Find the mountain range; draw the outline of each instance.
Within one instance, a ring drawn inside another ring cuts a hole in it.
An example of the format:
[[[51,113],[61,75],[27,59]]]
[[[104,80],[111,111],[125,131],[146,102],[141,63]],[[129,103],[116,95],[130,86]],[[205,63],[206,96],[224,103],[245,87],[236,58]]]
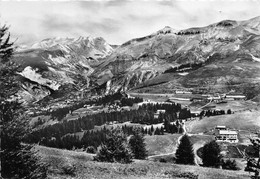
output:
[[[147,36],[133,39],[126,42],[121,45],[111,45],[102,38],[80,37],[78,39],[70,38],[56,38],[46,39],[31,46],[21,46],[16,49],[13,60],[21,66],[17,72],[21,86],[17,96],[21,100],[25,102],[38,101],[50,95],[59,93],[68,94],[81,91],[86,92],[104,94],[112,93],[118,91],[132,91],[140,93],[171,93],[177,90],[187,90],[196,93],[226,93],[233,91],[240,93],[244,93],[248,99],[259,99],[260,89],[260,16],[244,21],[226,20],[203,27],[197,27],[181,30],[176,30],[168,26],[154,33]]]

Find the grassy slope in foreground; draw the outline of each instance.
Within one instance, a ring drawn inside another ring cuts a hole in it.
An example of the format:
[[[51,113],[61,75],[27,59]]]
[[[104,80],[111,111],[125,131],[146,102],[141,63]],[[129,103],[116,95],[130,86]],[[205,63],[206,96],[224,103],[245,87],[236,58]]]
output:
[[[179,177],[175,177],[179,174],[186,172],[190,172],[194,174],[199,175],[199,179],[238,179],[249,178],[248,173],[241,171],[232,171],[217,169],[200,167],[198,166],[179,165],[167,163],[162,163],[146,161],[142,161],[136,160],[130,164],[109,163],[105,163],[90,161],[93,159],[93,155],[82,152],[77,152],[65,150],[49,148],[40,146],[35,146],[38,150],[44,161],[48,162],[50,166],[49,178],[54,179],[67,179],[72,178],[76,179],[91,178],[105,179],[114,178],[120,178],[134,179],[139,178],[144,179],[148,179],[155,178],[153,179],[166,178],[181,178]],[[76,165],[76,176],[71,176],[62,174],[62,165]]]

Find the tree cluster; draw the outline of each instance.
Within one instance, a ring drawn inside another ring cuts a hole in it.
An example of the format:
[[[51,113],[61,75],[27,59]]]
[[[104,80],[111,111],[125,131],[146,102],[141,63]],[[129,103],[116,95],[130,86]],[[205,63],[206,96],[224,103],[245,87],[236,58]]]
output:
[[[219,168],[221,165],[222,156],[220,152],[221,152],[221,148],[220,147],[216,141],[212,141],[210,142],[205,144],[202,149],[202,154],[201,159],[202,157],[203,166],[217,168]]]
[[[201,111],[200,115],[201,117],[205,116],[209,117],[212,116],[221,115],[225,115],[225,111],[223,110],[204,110],[202,111]],[[230,110],[231,113],[231,110],[229,109],[228,111],[227,109],[227,114],[229,114],[229,111]]]
[[[105,139],[102,143],[98,150],[97,155],[95,158],[95,160],[103,162],[113,162],[128,163],[132,162],[132,158],[141,159],[145,159],[147,156],[147,151],[145,147],[144,138],[140,131],[141,130],[135,130],[132,136],[130,137],[129,141],[127,141],[127,137],[121,128],[116,128],[116,129],[108,131],[107,136],[106,134]]]
[[[132,157],[131,152],[128,147],[126,135],[119,129],[121,128],[117,128],[114,130],[108,131],[104,141],[102,143],[97,153],[97,155],[95,158],[95,160],[102,162],[114,162],[125,163],[129,163],[132,161]]]
[[[256,179],[260,179],[260,175],[259,177],[260,171],[260,156],[259,158],[260,150],[260,139],[258,138],[251,138],[250,140],[253,145],[254,149],[258,152],[258,159],[256,159],[247,155],[245,157],[247,161],[247,165],[245,169],[245,171],[254,172],[254,176],[253,176],[250,178]]]
[[[129,146],[132,152],[135,159],[145,159],[148,155],[148,153],[146,149],[146,145],[144,141],[145,139],[144,140],[144,136],[141,132],[140,129],[136,129],[135,131],[134,129],[133,135],[130,137],[129,142]]]
[[[178,120],[174,123],[171,124],[169,120],[165,120],[164,122],[164,126],[165,132],[172,133],[170,134],[177,133],[183,133],[183,129],[179,120]]]

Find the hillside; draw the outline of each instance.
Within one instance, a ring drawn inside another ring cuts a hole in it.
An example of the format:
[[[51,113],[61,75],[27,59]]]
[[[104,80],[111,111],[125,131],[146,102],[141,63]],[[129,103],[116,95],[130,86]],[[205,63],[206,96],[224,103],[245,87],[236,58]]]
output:
[[[78,39],[68,38],[60,38],[46,39],[38,43],[34,44],[30,47],[19,49],[15,52],[13,60],[21,66],[18,71],[19,77],[19,81],[21,81],[21,88],[18,94],[18,98],[19,98],[26,102],[40,100],[49,95],[51,95],[57,91],[65,94],[69,91],[77,91],[89,88],[90,84],[89,76],[94,71],[94,67],[99,64],[101,60],[112,53],[113,49],[103,38],[79,37]]]
[[[212,132],[215,126],[219,125],[223,125],[229,127],[227,128],[235,129],[243,131],[250,131],[253,133],[259,131],[260,127],[259,118],[260,114],[260,110],[254,111],[256,110],[249,110],[247,111],[237,112],[234,114],[227,115],[223,116],[216,116],[206,117],[201,120],[190,121],[186,123],[186,126],[189,132],[194,133],[205,133]]]
[[[249,173],[242,171],[232,171],[209,168],[200,167],[196,166],[180,165],[165,163],[153,162],[136,160],[130,164],[108,163],[101,163],[92,161],[93,155],[81,152],[77,152],[50,148],[40,146],[36,146],[37,151],[38,150],[44,161],[46,161],[50,164],[49,169],[49,178],[56,179],[56,178],[63,179],[61,178],[67,179],[72,178],[76,179],[83,178],[123,178],[132,179],[137,178],[148,179],[152,178],[156,179],[163,178],[174,178],[178,179],[184,178],[188,176],[194,175],[198,175],[198,179],[240,179],[249,178]],[[64,173],[64,170],[62,170],[62,166],[74,166],[76,167],[75,171],[75,175],[69,175]]]
[[[248,95],[249,99],[255,96],[259,87],[259,49],[259,30],[260,18],[258,17],[247,21],[231,21],[227,20],[204,27],[193,28],[177,31],[167,27],[155,33],[148,36],[131,40],[118,47],[111,56],[94,71],[94,77],[96,77],[99,83],[105,83],[108,81],[109,86],[107,90],[114,91],[119,89],[126,90],[130,89],[138,92],[151,91],[149,92],[177,89],[183,89],[187,88],[192,89],[197,92],[227,92],[232,89],[246,94],[253,93]],[[102,77],[109,74],[110,80]]]

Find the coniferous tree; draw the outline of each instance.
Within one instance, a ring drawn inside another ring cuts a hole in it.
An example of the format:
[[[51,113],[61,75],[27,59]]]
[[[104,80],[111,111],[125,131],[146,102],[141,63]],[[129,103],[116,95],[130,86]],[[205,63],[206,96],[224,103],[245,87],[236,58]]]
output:
[[[151,128],[149,128],[148,131],[148,135],[150,135],[151,137],[152,133]]]
[[[152,134],[154,132],[154,128],[152,124],[151,129]]]
[[[148,133],[148,132],[147,128],[145,128],[144,133],[146,136]]]
[[[221,152],[220,146],[219,146],[215,140],[214,140],[210,142],[205,144],[202,149],[202,158],[203,166],[209,167],[213,167],[217,168],[220,167],[221,163],[222,156],[220,152]]]
[[[221,162],[222,169],[233,170],[239,170],[239,169],[237,165],[236,160],[226,159],[228,160],[224,161],[223,158]]]
[[[154,135],[160,135],[160,132],[158,127],[157,126],[154,132]]]
[[[191,164],[191,165],[195,164],[194,161],[194,155],[193,146],[191,142],[190,141],[189,137],[186,134],[180,139],[180,143],[176,151],[176,163],[181,164]]]
[[[129,163],[132,161],[132,157],[130,149],[128,148],[126,135],[123,133],[122,129],[118,127],[118,128],[112,130],[107,133],[105,140],[101,145],[97,153],[97,155],[95,158],[95,160],[103,162],[114,162],[125,163]]]
[[[22,108],[20,104],[16,101],[10,101],[11,96],[15,94],[18,90],[16,78],[16,69],[19,67],[10,61],[10,57],[12,56],[13,48],[13,43],[9,43],[10,34],[6,35],[8,28],[4,26],[0,28],[0,84],[1,88],[0,93],[0,117],[1,137],[1,176],[4,178],[12,178],[35,179],[47,178],[46,171],[46,166],[40,162],[39,158],[34,150],[32,145],[25,144],[23,141],[25,137],[29,132],[29,122],[23,114],[22,116]]]
[[[256,150],[258,154],[258,158],[257,160],[254,158],[247,156],[246,155],[247,165],[245,168],[245,171],[254,172],[254,176],[250,177],[256,179],[260,179],[260,175],[259,177],[260,171],[260,154],[259,156],[260,152],[260,139],[258,138],[251,138],[250,140],[253,145],[254,149]]]
[[[227,112],[227,114],[231,114],[232,113],[231,109],[228,109]]]
[[[144,135],[142,134],[140,130],[136,129],[134,132],[133,137],[132,135],[129,141],[129,146],[132,152],[135,159],[145,159],[148,155],[146,148],[146,145],[144,141],[145,139],[144,140]]]
[[[164,135],[164,128],[162,126],[160,130],[161,135]]]

